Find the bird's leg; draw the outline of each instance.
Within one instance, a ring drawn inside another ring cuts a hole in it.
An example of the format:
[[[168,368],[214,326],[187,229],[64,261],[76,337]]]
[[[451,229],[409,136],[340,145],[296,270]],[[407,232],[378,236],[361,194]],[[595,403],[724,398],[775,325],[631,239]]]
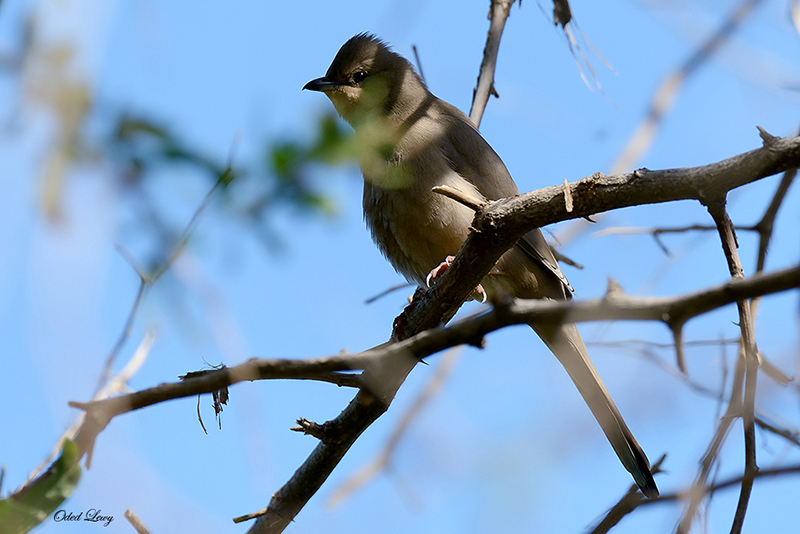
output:
[[[426,278],[426,285],[430,288],[433,281],[444,273],[452,264],[455,258],[454,256],[450,255],[445,258],[445,260],[436,267],[430,271]],[[473,297],[475,300],[479,300],[484,304],[487,300],[487,295],[481,284],[478,284],[473,292]]]

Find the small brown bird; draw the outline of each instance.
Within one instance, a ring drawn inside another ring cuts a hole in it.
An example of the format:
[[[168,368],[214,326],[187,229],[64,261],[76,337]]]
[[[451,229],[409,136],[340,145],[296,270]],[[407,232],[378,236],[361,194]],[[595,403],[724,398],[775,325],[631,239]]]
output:
[[[431,191],[435,185],[449,185],[478,203],[518,195],[519,191],[501,159],[483,138],[469,118],[456,108],[432,94],[407,60],[394,52],[381,40],[364,32],[350,39],[339,50],[324,77],[310,81],[303,88],[323,92],[332,102],[337,111],[355,130],[360,164],[364,178],[363,207],[366,221],[375,242],[394,267],[408,279],[424,287],[430,274],[449,256],[456,254],[468,235],[474,212],[456,201]],[[549,326],[530,324],[560,361],[584,398],[621,461],[646,496],[652,498],[659,495],[647,457],[628,428],[595,369],[575,325]],[[569,299],[571,288],[539,228],[528,233],[503,255],[481,284],[490,302],[506,296],[525,298]]]

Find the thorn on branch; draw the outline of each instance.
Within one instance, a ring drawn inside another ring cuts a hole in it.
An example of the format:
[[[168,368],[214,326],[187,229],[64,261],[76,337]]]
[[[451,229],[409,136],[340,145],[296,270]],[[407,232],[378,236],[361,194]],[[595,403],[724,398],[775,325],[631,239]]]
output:
[[[625,294],[624,290],[620,284],[616,282],[613,278],[609,277],[608,279],[608,283],[606,292],[603,299],[613,299],[619,297],[626,295]]]
[[[480,335],[467,341],[468,345],[475,347],[479,349],[485,349],[486,341],[484,336]]]
[[[759,126],[757,126],[761,139],[762,137],[764,147],[769,149],[775,146],[780,138],[771,135],[765,130]]]
[[[682,330],[683,323],[673,323],[669,325],[673,334],[676,352],[676,364],[681,373],[686,377],[688,374],[685,359]]]
[[[323,442],[328,442],[330,438],[325,425],[320,425],[312,421],[310,421],[304,418],[300,418],[296,420],[299,426],[291,427],[290,431],[301,432],[306,435],[310,435],[318,439]]]

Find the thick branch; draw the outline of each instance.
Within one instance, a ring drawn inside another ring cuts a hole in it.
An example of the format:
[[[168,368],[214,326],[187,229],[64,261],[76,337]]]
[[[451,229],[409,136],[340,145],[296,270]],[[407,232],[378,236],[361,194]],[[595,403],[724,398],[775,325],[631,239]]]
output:
[[[363,352],[302,360],[280,359],[252,359],[240,365],[206,373],[180,382],[168,383],[126,395],[86,403],[70,402],[71,406],[111,417],[162,402],[216,391],[239,382],[266,379],[321,379],[327,382],[329,373],[340,371],[404,366],[409,359],[415,362],[440,351],[457,345],[473,343],[491,332],[507,326],[540,321],[571,322],[622,320],[662,321],[668,324],[677,321],[684,323],[692,318],[737,301],[780,292],[800,287],[800,265],[766,275],[758,275],[701,291],[674,297],[635,297],[620,295],[604,299],[581,301],[514,300],[481,315],[465,319],[449,327],[427,330],[401,342],[380,345]],[[374,394],[381,395],[384,388],[372,387]],[[361,381],[371,387],[365,374]]]
[[[406,319],[405,326],[408,331],[416,332],[439,325],[441,318],[455,313],[453,309],[466,299],[501,255],[523,235],[532,229],[557,222],[630,206],[692,199],[705,202],[710,198],[717,198],[732,189],[785,170],[800,167],[800,137],[781,139],[762,132],[764,147],[716,163],[699,167],[653,171],[642,169],[624,175],[608,176],[596,174],[568,185],[574,202],[572,211],[567,211],[564,199],[564,185],[552,186],[490,204],[480,211],[473,222],[475,230],[462,247],[451,266],[437,281]]]
[[[569,212],[564,203],[565,186],[559,185],[489,205],[478,213],[473,225],[476,230],[467,240],[449,270],[404,314],[395,334],[395,339],[406,339],[424,330],[437,327],[451,317],[501,255],[530,229],[552,223],[628,206],[686,199],[706,200],[710,196],[717,197],[731,189],[790,168],[800,167],[800,138],[779,139],[762,132],[765,147],[708,166],[662,171],[641,170],[625,175],[608,177],[596,175],[568,185],[575,204]],[[415,356],[410,355],[389,369],[372,369],[364,374],[364,382],[382,387],[377,395],[365,390],[360,392],[337,418],[326,423],[340,439],[319,444],[293,476],[273,497],[265,512],[251,529],[251,533],[280,533],[323,483],[358,436],[387,409],[394,395],[416,363]]]
[[[305,463],[273,498],[283,513],[278,516],[269,507],[253,527],[268,532],[280,531],[303,506],[309,496],[314,494],[358,436],[366,421],[372,422],[384,412],[406,374],[420,359],[455,345],[471,343],[492,331],[509,325],[541,321],[561,321],[566,317],[571,321],[604,321],[612,319],[682,321],[739,300],[800,287],[800,266],[784,271],[734,282],[703,291],[672,298],[642,298],[622,296],[585,302],[514,301],[476,317],[466,319],[450,327],[428,330],[404,341],[382,345],[361,353],[306,360],[273,360],[253,359],[238,366],[215,371],[181,382],[166,384],[131,394],[90,403],[69,403],[87,411],[87,424],[75,441],[92,441],[114,416],[163,401],[212,392],[237,382],[261,379],[311,378],[337,371],[363,369],[362,381],[369,389],[362,390],[338,418],[323,424],[326,441],[320,443]]]
[[[673,298],[642,298],[622,296],[585,302],[514,301],[482,315],[464,320],[450,327],[427,330],[401,342],[381,345],[365,352],[305,360],[254,359],[237,366],[215,371],[180,382],[162,385],[127,395],[90,403],[69,403],[87,411],[87,423],[75,440],[87,447],[114,416],[168,400],[209,393],[239,382],[260,379],[306,379],[346,370],[367,369],[360,378],[365,387],[337,418],[324,424],[326,441],[320,443],[303,465],[273,498],[270,507],[263,511],[252,532],[280,532],[321,485],[361,432],[387,409],[392,397],[410,370],[420,359],[452,346],[474,342],[490,332],[508,325],[542,321],[597,321],[616,319],[675,321],[684,322],[692,317],[739,300],[800,287],[800,266],[784,271],[730,283],[704,291]]]

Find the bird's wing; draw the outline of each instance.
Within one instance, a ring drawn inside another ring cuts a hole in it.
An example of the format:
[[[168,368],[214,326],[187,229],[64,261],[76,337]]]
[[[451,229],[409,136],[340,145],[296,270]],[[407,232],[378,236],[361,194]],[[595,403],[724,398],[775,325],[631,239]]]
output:
[[[439,118],[443,123],[444,135],[450,137],[450,142],[441,144],[445,147],[445,155],[451,168],[463,178],[472,184],[485,199],[494,200],[518,195],[519,191],[510,174],[501,159],[481,135],[470,120],[460,110],[440,100]],[[539,229],[535,229],[525,235],[518,241],[517,246],[531,258],[543,266],[559,280],[565,288],[564,297],[571,298],[572,287],[559,266],[551,249]]]

